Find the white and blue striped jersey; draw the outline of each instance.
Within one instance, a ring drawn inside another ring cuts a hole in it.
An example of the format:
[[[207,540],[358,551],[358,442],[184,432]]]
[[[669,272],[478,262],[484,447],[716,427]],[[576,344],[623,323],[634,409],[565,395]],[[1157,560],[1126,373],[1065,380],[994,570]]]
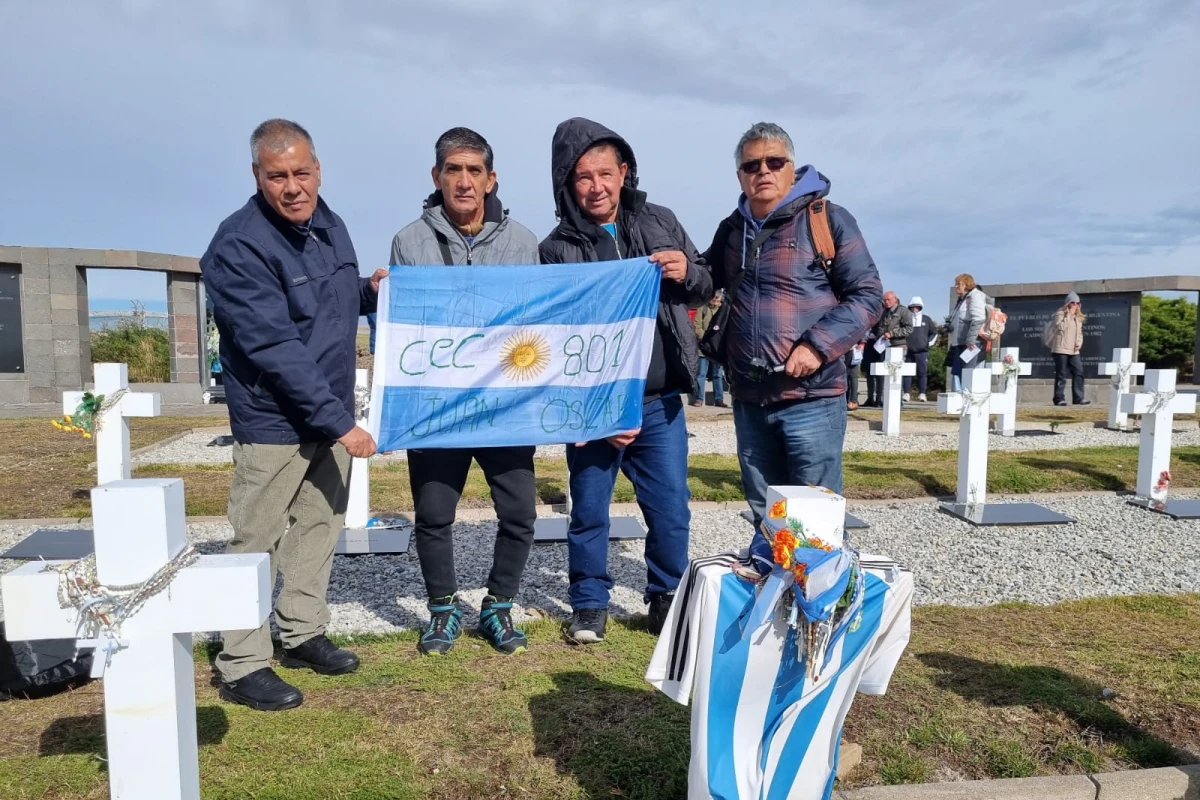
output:
[[[689,798],[713,798],[717,800],[828,800],[832,794],[843,724],[855,694],[885,694],[893,671],[910,638],[913,579],[911,573],[888,559],[863,554],[860,562],[866,583],[861,624],[830,646],[828,664],[816,683],[809,681],[796,655],[795,634],[778,615],[744,641],[739,621],[756,599],[755,585],[730,572],[732,563],[747,556],[743,551],[693,560],[680,584],[646,674],[647,681],[684,706],[692,699]]]

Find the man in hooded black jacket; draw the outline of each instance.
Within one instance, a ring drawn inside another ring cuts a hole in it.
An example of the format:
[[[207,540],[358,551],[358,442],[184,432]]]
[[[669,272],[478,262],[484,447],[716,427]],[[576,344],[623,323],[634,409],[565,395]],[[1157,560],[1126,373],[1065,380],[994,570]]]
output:
[[[643,401],[643,420],[640,429],[568,448],[569,488],[572,504],[568,537],[570,600],[574,614],[567,635],[578,644],[603,640],[612,580],[607,569],[609,510],[618,470],[631,480],[649,530],[646,543],[648,628],[658,635],[688,560],[689,492],[687,484],[687,440],[682,393],[692,390],[698,367],[697,340],[686,310],[706,303],[713,294],[711,274],[687,234],[670,209],[647,202],[645,193],[638,190],[637,165],[631,146],[613,131],[591,120],[575,117],[557,126],[552,142],[552,174],[558,225],[539,246],[542,263],[573,264],[647,256],[661,267],[663,275],[654,341]]]

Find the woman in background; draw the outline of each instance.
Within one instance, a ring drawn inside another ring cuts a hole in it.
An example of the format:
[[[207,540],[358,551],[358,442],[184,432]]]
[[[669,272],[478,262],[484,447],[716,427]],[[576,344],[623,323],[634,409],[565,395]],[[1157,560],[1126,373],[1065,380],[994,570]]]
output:
[[[962,392],[962,372],[965,366],[975,367],[980,366],[983,349],[979,340],[979,334],[985,321],[986,298],[971,275],[964,273],[956,276],[954,286],[959,298],[952,312],[949,330],[949,349],[947,357],[952,371],[952,392]],[[968,358],[963,358],[964,353],[970,354]]]
[[[1065,391],[1068,373],[1071,377],[1073,402],[1077,405],[1089,405],[1090,401],[1084,400],[1084,384],[1083,367],[1080,353],[1083,342],[1083,326],[1085,317],[1081,309],[1080,297],[1072,291],[1066,297],[1065,304],[1054,314],[1047,327],[1043,337],[1053,356],[1055,376],[1054,402],[1056,406],[1066,406]]]

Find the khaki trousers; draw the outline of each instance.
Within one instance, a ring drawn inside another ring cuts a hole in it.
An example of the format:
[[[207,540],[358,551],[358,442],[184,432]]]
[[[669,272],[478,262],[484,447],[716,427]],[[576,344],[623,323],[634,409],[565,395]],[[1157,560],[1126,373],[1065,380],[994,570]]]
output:
[[[348,494],[348,480],[351,457],[342,445],[331,442],[292,445],[234,444],[233,455],[235,468],[230,490],[228,517],[235,533],[226,553],[269,553],[272,587],[280,575],[283,584],[273,607],[283,646],[293,648],[325,631],[330,618],[326,599],[335,548],[344,523]],[[256,630],[223,632],[223,649],[215,663],[223,681],[232,682],[269,665],[273,650],[268,619]]]

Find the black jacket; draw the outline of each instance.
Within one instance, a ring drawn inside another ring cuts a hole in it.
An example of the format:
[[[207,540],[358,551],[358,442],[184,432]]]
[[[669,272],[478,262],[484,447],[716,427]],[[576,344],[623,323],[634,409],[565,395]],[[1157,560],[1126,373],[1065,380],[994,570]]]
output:
[[[936,341],[938,334],[938,327],[933,318],[928,314],[922,314],[922,321],[919,326],[915,324],[915,318],[912,332],[907,339],[907,348],[909,353],[916,353],[927,352]]]
[[[654,352],[647,382],[647,400],[672,391],[692,391],[698,367],[698,344],[687,310],[707,303],[714,291],[709,270],[677,218],[668,208],[647,202],[645,192],[639,191],[635,156],[629,144],[610,129],[590,120],[575,117],[559,124],[552,139],[552,176],[558,226],[539,244],[542,263],[583,263],[649,255],[660,251],[681,250],[688,259],[687,275],[683,283],[665,279],[661,285]],[[619,245],[600,227],[590,222],[578,208],[569,184],[575,164],[588,149],[603,141],[612,141],[629,167],[620,199],[617,225]]]

